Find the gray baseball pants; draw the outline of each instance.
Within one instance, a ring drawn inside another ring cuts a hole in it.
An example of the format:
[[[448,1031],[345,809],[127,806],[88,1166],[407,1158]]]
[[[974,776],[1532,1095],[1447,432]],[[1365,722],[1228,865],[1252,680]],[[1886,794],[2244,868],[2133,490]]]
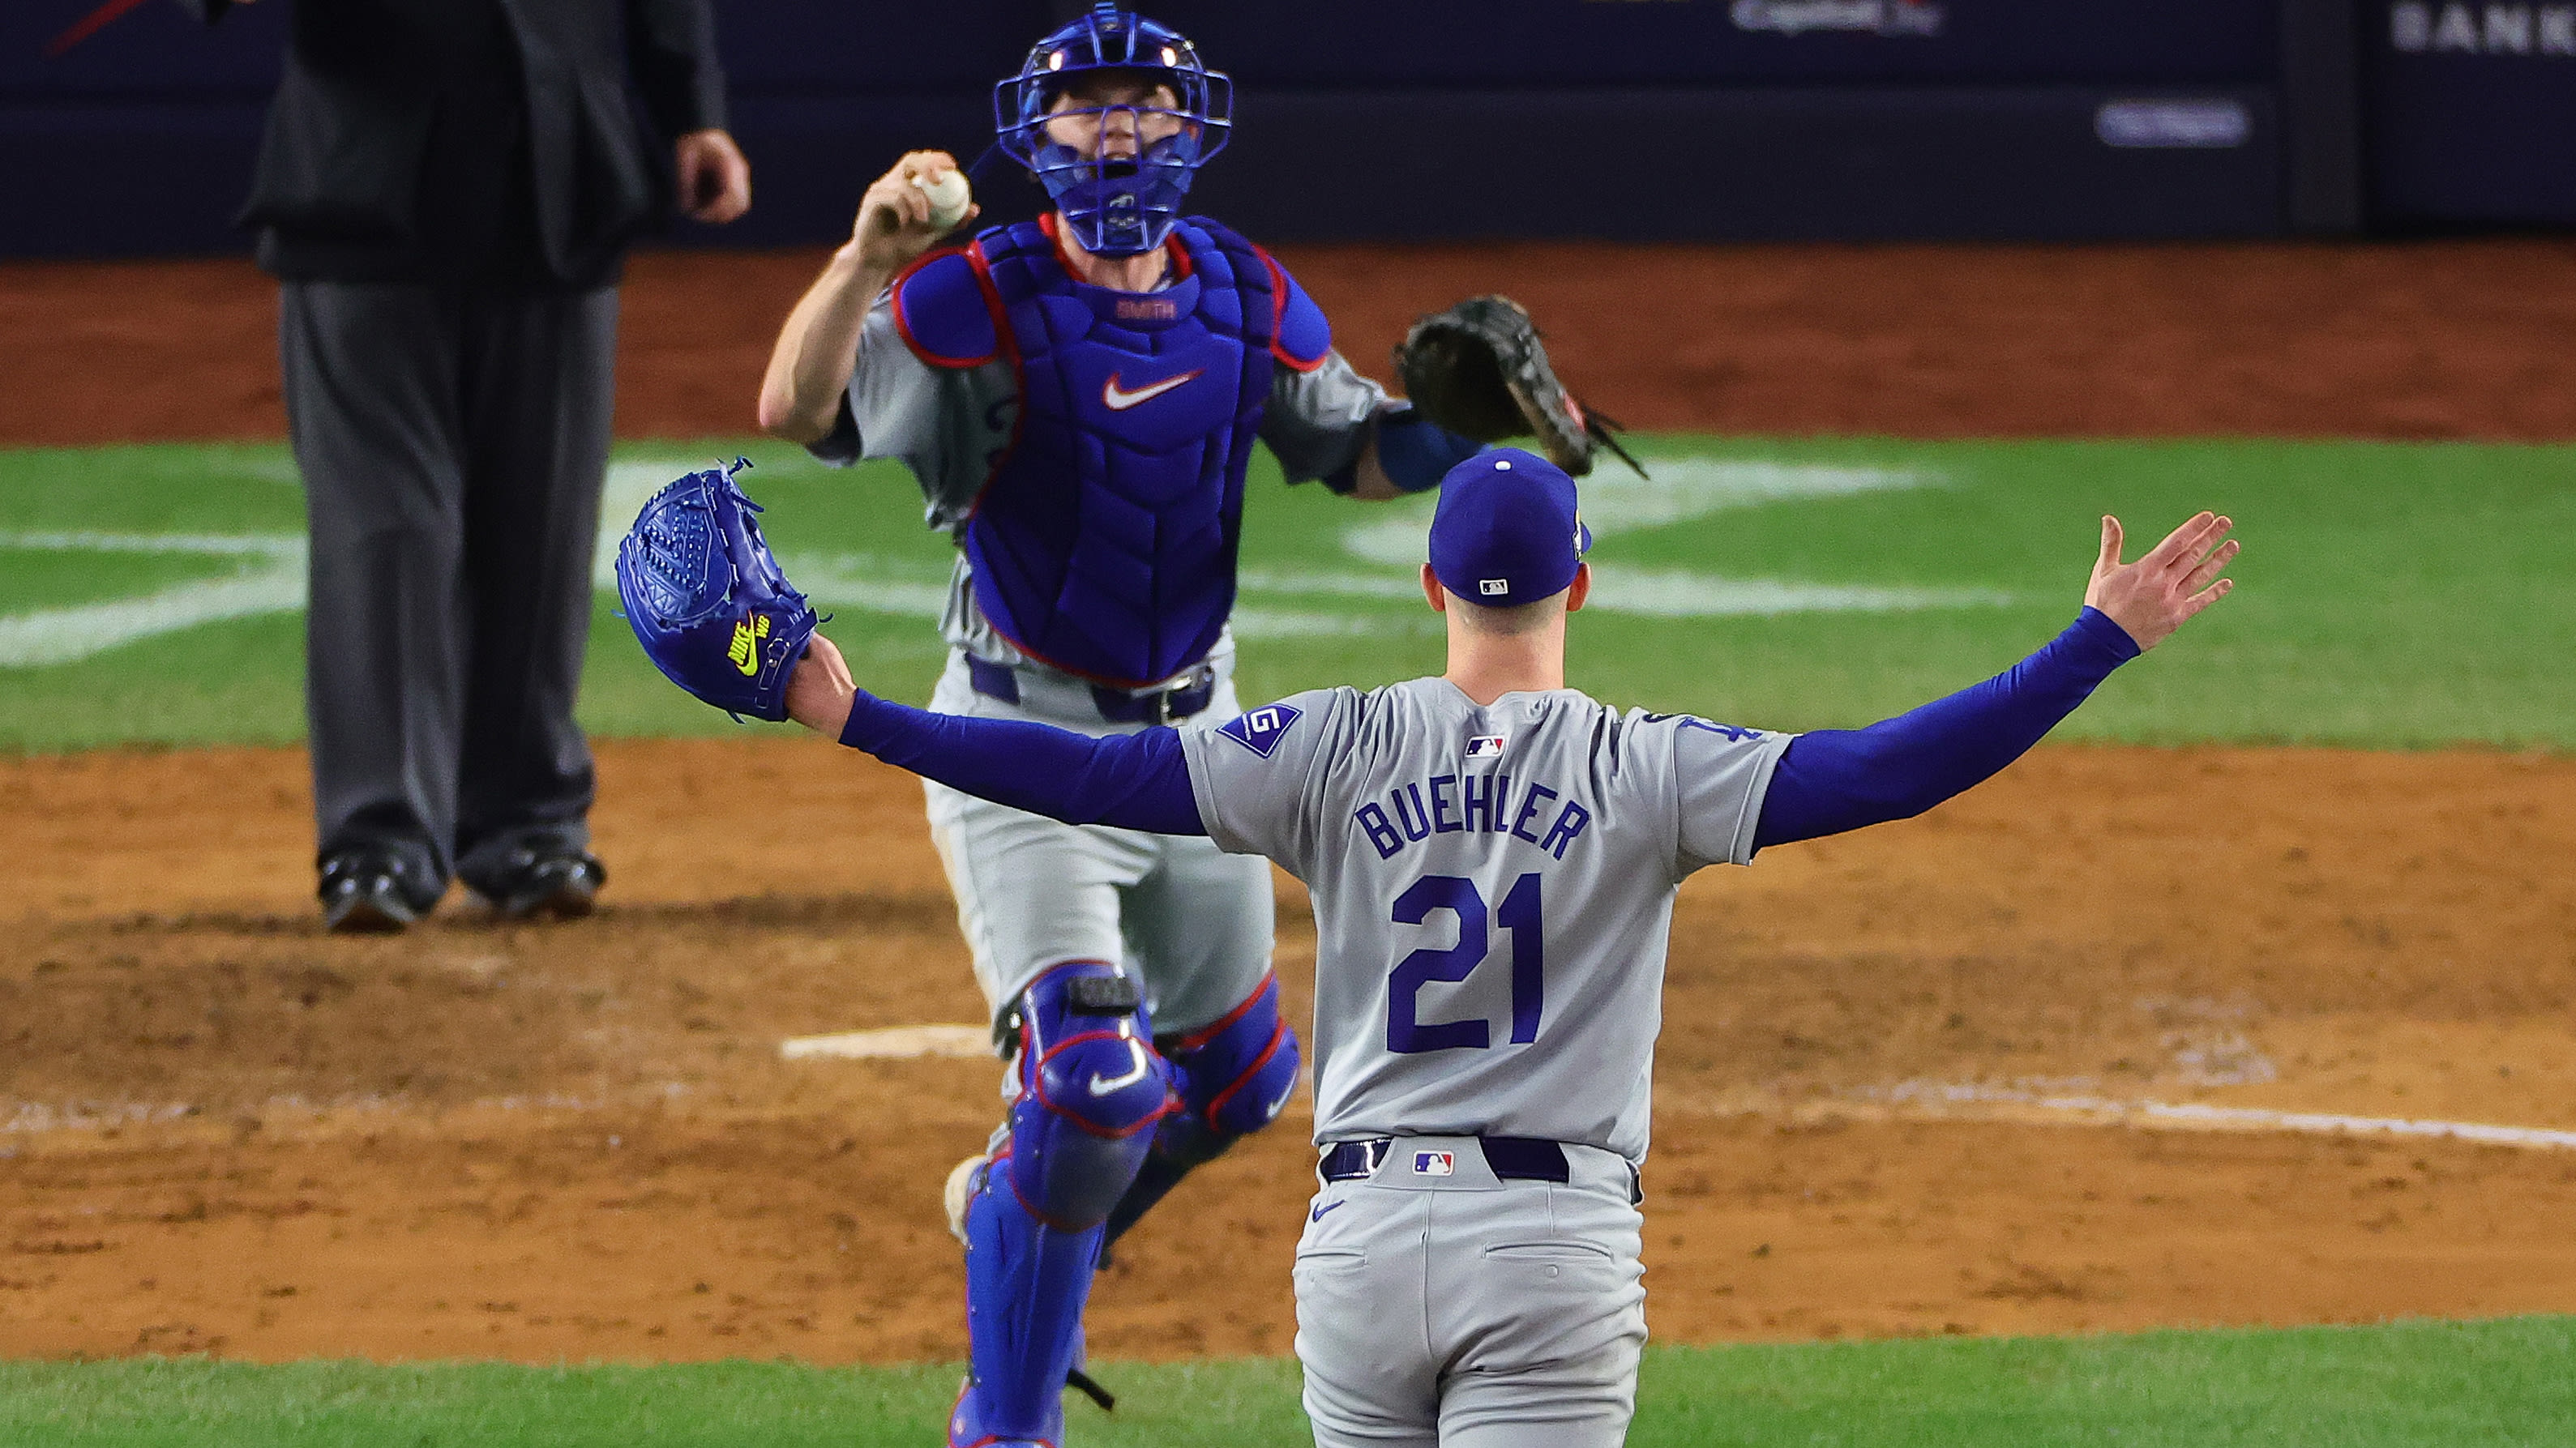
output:
[[[1212,1024],[1254,993],[1270,968],[1275,924],[1270,866],[1261,858],[1226,854],[1207,839],[1062,823],[924,781],[931,837],[950,881],[979,984],[997,1017],[1007,1013],[1039,973],[1069,960],[1097,960],[1116,964],[1139,981],[1157,1035],[1180,1034]],[[1083,718],[1075,704],[1086,692],[1067,687],[1061,708],[1010,703],[973,691],[963,655],[954,652],[930,704],[934,711],[975,717],[1033,719],[1099,736],[1141,728]],[[1222,678],[1209,706],[1178,727],[1211,728],[1240,713],[1230,678]]]
[[[1496,1179],[1473,1137],[1399,1137],[1370,1178],[1326,1184],[1313,1198],[1294,1271],[1305,1406],[1319,1448],[1610,1448],[1625,1441],[1645,1328],[1638,1214],[1628,1162],[1606,1149],[1567,1145],[1568,1183]]]

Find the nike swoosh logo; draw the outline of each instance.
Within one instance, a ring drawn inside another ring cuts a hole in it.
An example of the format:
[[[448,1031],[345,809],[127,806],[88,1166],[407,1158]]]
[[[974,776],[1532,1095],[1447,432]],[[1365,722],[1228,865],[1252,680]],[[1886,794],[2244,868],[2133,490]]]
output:
[[[1268,1104],[1264,1113],[1264,1120],[1274,1119],[1293,1096],[1297,1085],[1296,1077],[1292,1076],[1291,1080],[1279,1096]]]
[[[1177,388],[1201,375],[1204,369],[1195,369],[1189,372],[1165,379],[1131,391],[1121,388],[1119,374],[1114,372],[1104,385],[1102,397],[1105,406],[1114,411],[1124,411]]]
[[[1116,1078],[1105,1078],[1095,1073],[1088,1084],[1088,1091],[1095,1097],[1104,1096],[1140,1081],[1149,1073],[1149,1062],[1141,1046],[1132,1039],[1128,1042],[1134,1061],[1132,1069]]]
[[[1319,1222],[1324,1215],[1346,1204],[1346,1198],[1319,1205],[1313,1209],[1310,1215],[1310,1222]]]

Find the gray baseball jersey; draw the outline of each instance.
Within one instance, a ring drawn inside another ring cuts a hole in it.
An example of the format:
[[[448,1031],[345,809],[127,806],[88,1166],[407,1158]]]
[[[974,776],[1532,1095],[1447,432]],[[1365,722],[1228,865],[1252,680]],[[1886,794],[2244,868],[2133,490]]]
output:
[[[1318,1142],[1426,1135],[1534,1137],[1604,1148],[1640,1164],[1648,1147],[1651,1066],[1674,895],[1681,880],[1707,864],[1748,862],[1763,795],[1790,736],[1732,728],[1689,716],[1615,711],[1574,690],[1510,693],[1482,707],[1445,679],[1425,678],[1365,693],[1345,687],[1299,694],[1182,738],[1194,792],[1211,837],[1225,850],[1267,855],[1310,885],[1319,933],[1313,1053]]]
[[[891,291],[878,296],[864,324],[856,364],[834,432],[808,448],[815,457],[837,466],[867,459],[899,458],[912,470],[924,494],[926,525],[956,535],[961,531],[998,455],[1008,447],[1019,402],[1013,367],[1004,359],[965,369],[934,368],[920,360],[905,344],[894,321]],[[1367,443],[1369,423],[1387,399],[1382,386],[1360,375],[1337,351],[1311,372],[1276,367],[1259,434],[1292,482],[1320,479],[1352,463]],[[975,604],[969,571],[962,551],[954,569],[942,633],[949,643],[987,661],[1016,665],[1026,660],[985,624]]]

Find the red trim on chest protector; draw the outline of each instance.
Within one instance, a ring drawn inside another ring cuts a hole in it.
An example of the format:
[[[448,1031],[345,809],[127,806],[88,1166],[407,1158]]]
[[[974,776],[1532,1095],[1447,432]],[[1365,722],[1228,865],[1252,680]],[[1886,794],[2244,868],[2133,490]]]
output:
[[[989,459],[985,478],[968,504],[966,516],[970,521],[977,515],[989,490],[1021,446],[1028,412],[1025,370],[1023,360],[980,240],[968,248],[965,253],[995,328],[997,350],[1006,356],[1012,371],[1011,431],[1007,443]]]
[[[950,370],[969,370],[997,361],[1010,336],[1004,312],[977,243],[964,248],[936,251],[917,259],[898,273],[888,287],[892,297],[891,312],[898,332],[909,351],[927,365]],[[915,275],[934,263],[962,257],[971,269],[994,333],[994,347],[979,356],[959,359],[932,348],[915,333],[906,309],[907,286]]]
[[[1273,288],[1273,321],[1271,332],[1270,349],[1275,359],[1297,372],[1306,373],[1319,369],[1332,353],[1329,347],[1311,360],[1297,358],[1282,347],[1286,311],[1291,297],[1291,285],[1284,271],[1266,249],[1246,241],[1267,270]]]

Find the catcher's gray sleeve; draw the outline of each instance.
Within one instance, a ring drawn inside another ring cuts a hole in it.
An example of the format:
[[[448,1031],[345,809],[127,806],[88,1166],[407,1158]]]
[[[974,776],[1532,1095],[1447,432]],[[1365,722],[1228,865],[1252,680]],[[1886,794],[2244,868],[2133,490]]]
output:
[[[1276,368],[1259,436],[1278,458],[1289,483],[1322,479],[1350,465],[1360,456],[1387,395],[1383,386],[1360,375],[1337,350],[1311,371],[1299,372],[1283,364]]]
[[[879,295],[864,322],[856,361],[834,431],[807,449],[825,463],[843,467],[861,459],[899,458],[910,468],[923,490],[928,524],[952,532],[962,526],[997,454],[1008,447],[1018,397],[1010,367],[1000,361],[969,369],[938,368],[925,363],[906,346],[895,324],[890,291]]]
[[[1673,796],[1678,819],[1675,879],[1680,879],[1705,866],[1720,863],[1745,864],[1752,859],[1762,803],[1779,760],[1794,735],[1735,728],[1684,715],[1657,719],[1652,727],[1669,729]]]
[[[1302,879],[1308,875],[1318,847],[1320,787],[1331,762],[1344,756],[1356,728],[1361,698],[1357,690],[1346,687],[1305,692],[1249,710],[1215,729],[1184,729],[1180,736],[1199,815],[1211,839],[1227,852],[1265,855]]]

